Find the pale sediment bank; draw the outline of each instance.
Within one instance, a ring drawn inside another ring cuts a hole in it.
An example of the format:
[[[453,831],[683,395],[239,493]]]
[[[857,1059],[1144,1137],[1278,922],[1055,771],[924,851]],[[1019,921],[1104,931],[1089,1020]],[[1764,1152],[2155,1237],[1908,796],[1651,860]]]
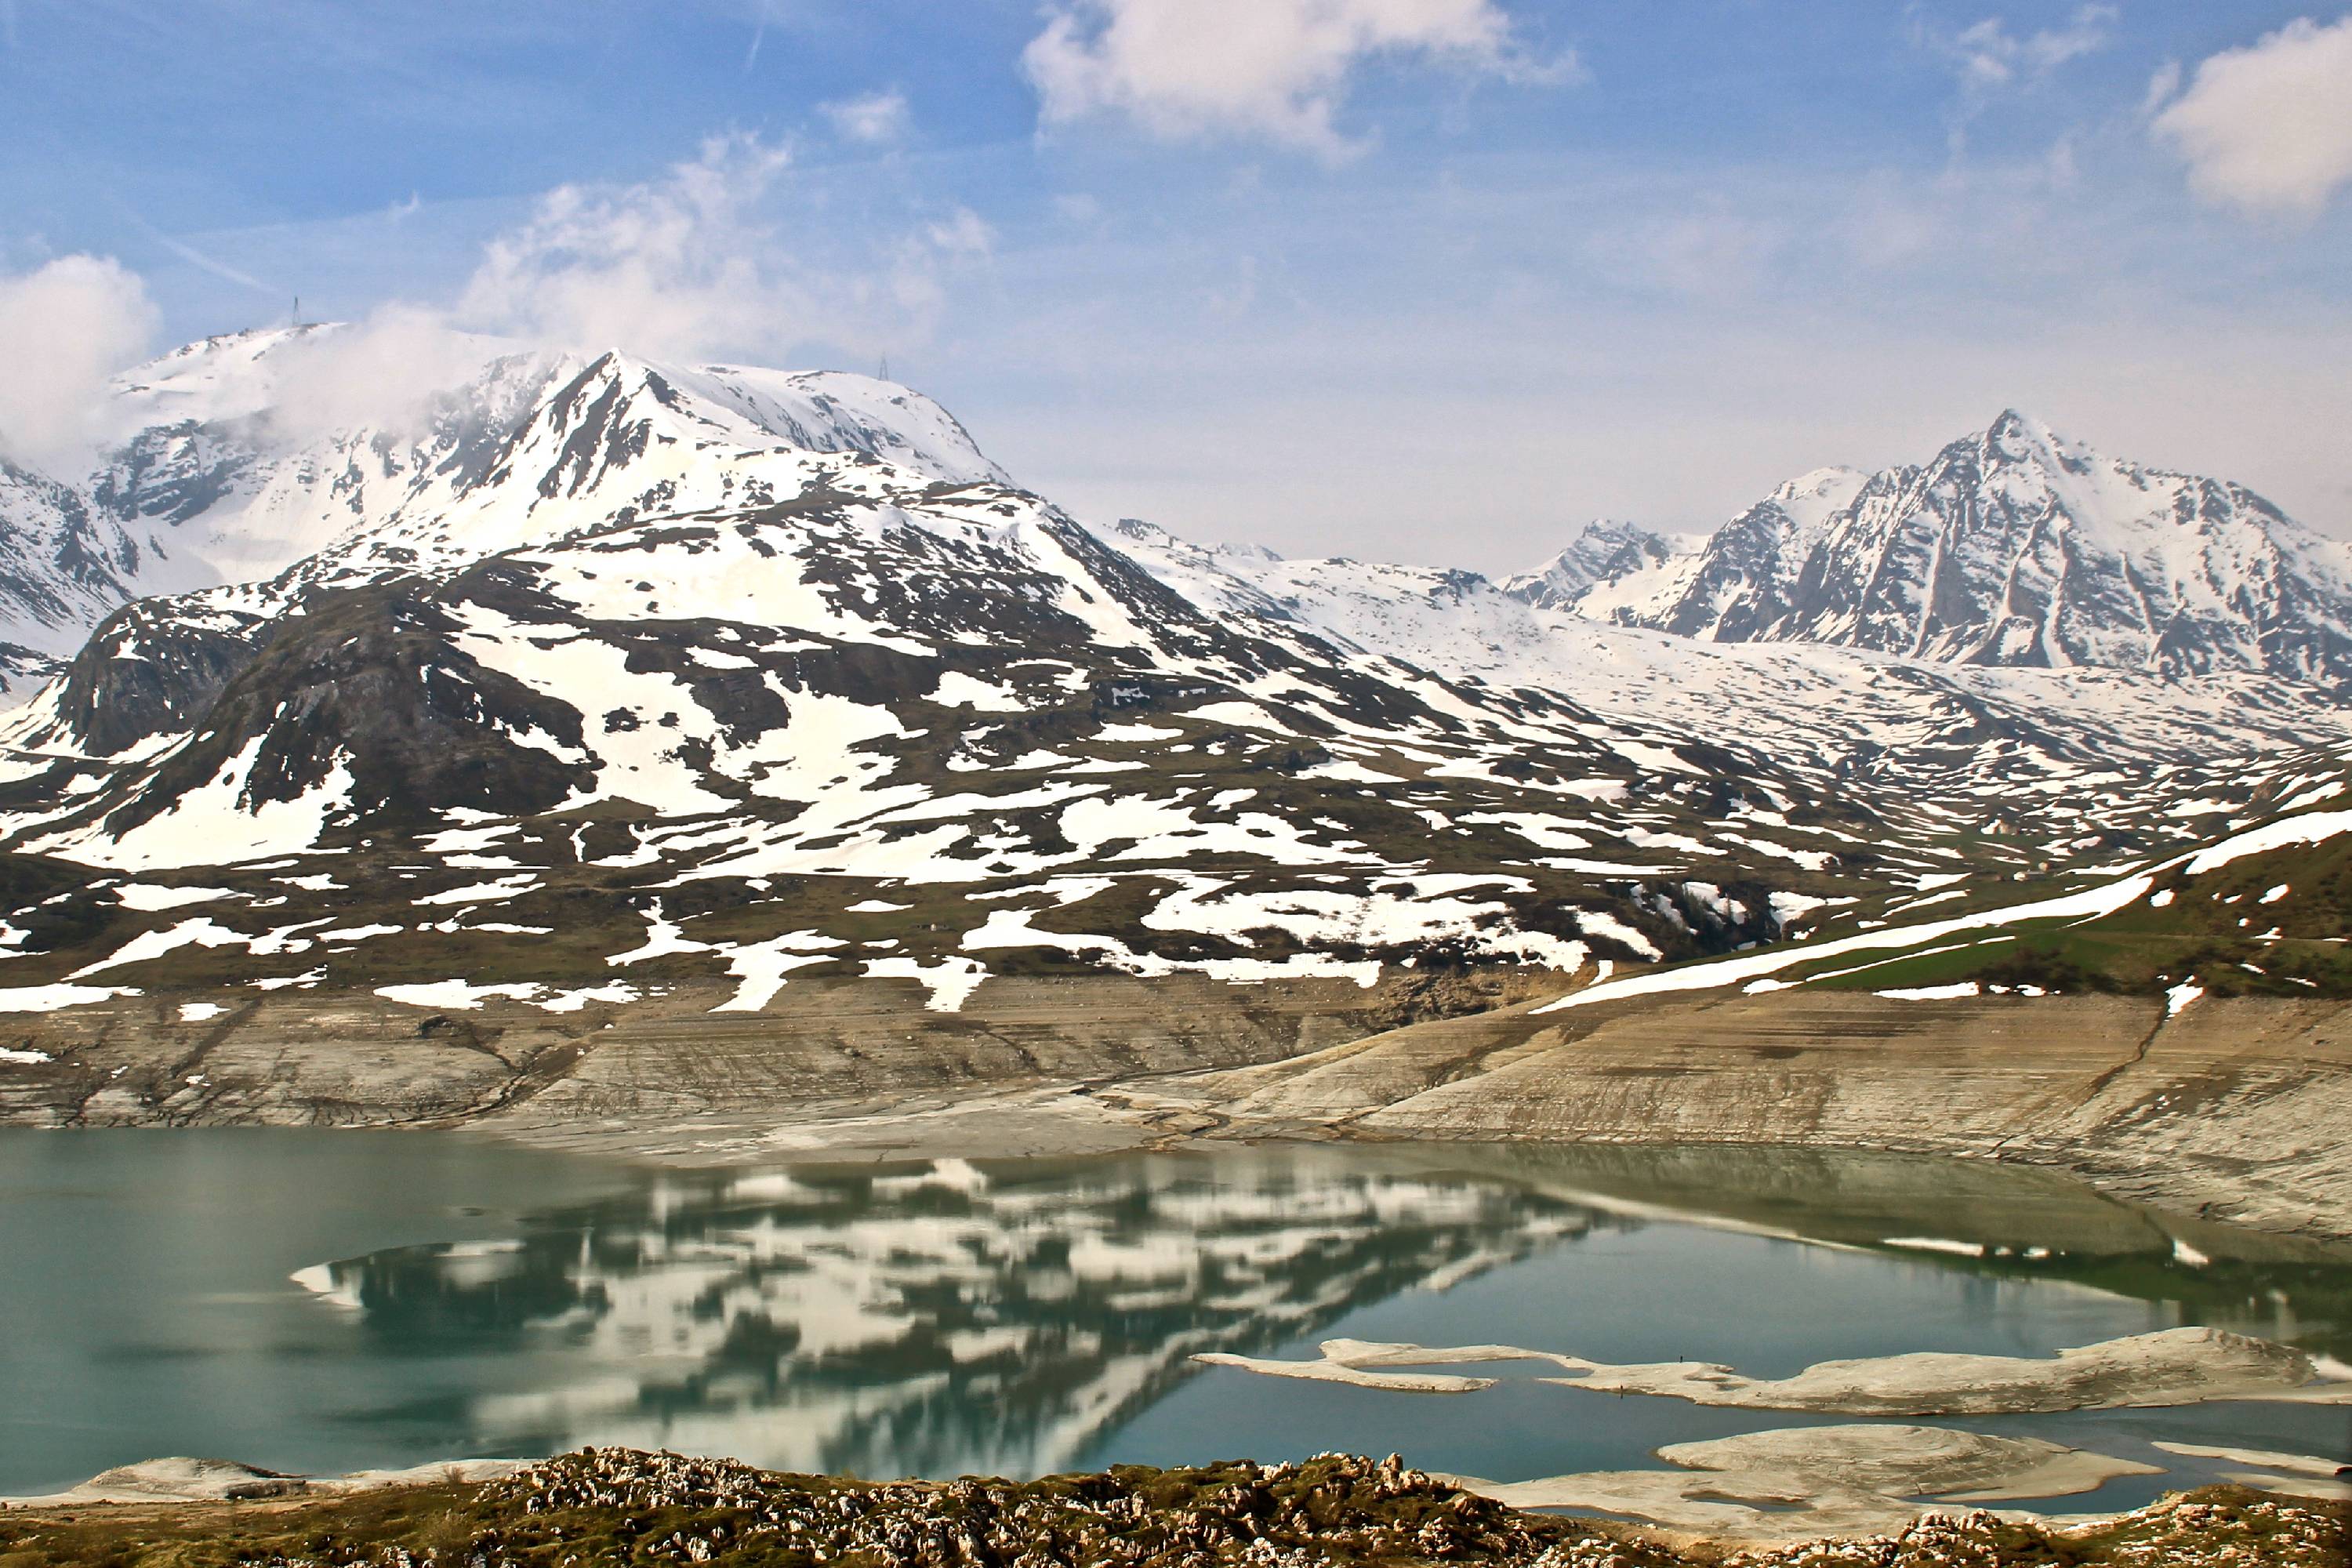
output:
[[[0,1499],[0,1507],[58,1508],[90,1504],[138,1504],[260,1501],[292,1498],[340,1496],[362,1491],[448,1482],[476,1483],[509,1475],[523,1468],[528,1461],[505,1459],[446,1460],[394,1470],[367,1470],[331,1476],[299,1475],[264,1469],[235,1461],[175,1456],[112,1468],[61,1493]]]
[[[2042,1441],[1956,1430],[1873,1423],[1866,1425],[1785,1428],[1662,1447],[1655,1455],[1675,1468],[1581,1473],[1509,1483],[1449,1477],[1456,1484],[1514,1508],[1596,1512],[1639,1521],[1713,1542],[1752,1548],[1814,1541],[1823,1536],[1899,1531],[1926,1515],[1955,1508],[2080,1496],[2117,1479],[2161,1473],[2157,1467]],[[2261,1467],[2227,1475],[2228,1481],[2284,1500],[2352,1500],[2352,1484],[2336,1479],[2334,1462],[2303,1457],[2158,1442],[2157,1449]],[[2004,1519],[2056,1526],[2095,1524],[2117,1516],[2012,1508],[1995,1510]]]
[[[2320,1478],[2333,1480],[2352,1477],[2352,1455],[2338,1459],[2233,1447],[2156,1440],[2150,1446],[2163,1451],[2187,1457],[2223,1459],[2296,1475]]]
[[[2235,1484],[2283,1495],[2333,1501],[2352,1501],[2352,1451],[2338,1458],[2216,1446],[2158,1441],[2150,1445],[2158,1450],[2189,1458],[2217,1459],[2254,1468],[2223,1472],[2223,1479]]]
[[[1552,1363],[1571,1375],[1541,1381],[1597,1393],[1668,1397],[1701,1405],[1865,1415],[2000,1415],[2189,1405],[2226,1399],[2352,1405],[2352,1369],[2275,1342],[2200,1326],[2129,1336],[2035,1359],[1929,1352],[1820,1363],[1785,1379],[1753,1379],[1711,1363],[1604,1363],[1565,1353],[1503,1346],[1435,1347],[1339,1339],[1322,1342],[1318,1361],[1295,1362],[1212,1352],[1192,1359],[1263,1374],[1422,1393],[1475,1393],[1492,1385],[1492,1380],[1456,1375],[1401,1373],[1391,1369],[1517,1360]]]
[[[1780,1429],[1664,1447],[1656,1454],[1676,1468],[1583,1473],[1507,1484],[1456,1477],[1455,1483],[1512,1507],[1599,1511],[1749,1544],[1801,1540],[1833,1533],[1898,1531],[1932,1507],[2078,1496],[2122,1477],[2160,1473],[2154,1467],[2041,1441],[1929,1427],[1872,1425]],[[2033,1510],[2009,1510],[2015,1519],[2048,1519]]]
[[[988,980],[954,1014],[929,1010],[923,988],[901,980],[796,982],[759,1014],[711,1014],[727,988],[684,984],[663,995],[561,1016],[499,1002],[446,1016],[365,994],[270,992],[189,1021],[180,995],[125,998],[11,1021],[11,1059],[0,1068],[0,1121],[50,1126],[274,1124],[465,1126],[536,1144],[677,1164],[1094,1152],[1208,1138],[1715,1144],[1890,1151],[2052,1165],[2171,1213],[2269,1231],[2352,1237],[2352,1011],[2343,1002],[2213,997],[2168,1016],[2160,998],[2088,996],[1899,1001],[1834,991],[1673,995],[1538,1014],[1563,982],[1542,971],[1432,975],[1397,971],[1368,988],[1337,979],[1232,985],[1194,977],[1005,977]]]

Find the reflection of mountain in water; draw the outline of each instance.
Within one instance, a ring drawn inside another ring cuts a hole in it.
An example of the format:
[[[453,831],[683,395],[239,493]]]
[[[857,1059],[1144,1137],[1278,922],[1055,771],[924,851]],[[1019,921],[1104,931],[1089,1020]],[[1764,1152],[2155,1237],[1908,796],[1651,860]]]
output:
[[[1064,1466],[1097,1436],[1173,1385],[1194,1352],[1265,1350],[1400,1291],[1456,1280],[1593,1227],[1630,1223],[1516,1184],[1370,1159],[1359,1149],[1344,1159],[1307,1151],[1200,1160],[1160,1156],[984,1172],[950,1161],[914,1175],[839,1173],[667,1179],[636,1200],[552,1215],[509,1243],[401,1247],[307,1273],[315,1287],[362,1305],[369,1332],[414,1350],[488,1334],[561,1355],[571,1375],[543,1394],[478,1398],[466,1415],[484,1441],[552,1449],[585,1441],[659,1444],[783,1468],[874,1474],[1041,1473]]]
[[[1458,1145],[1432,1152],[1448,1165],[1545,1192],[1557,1201],[1628,1213],[1744,1227],[1935,1260],[1937,1268],[1996,1280],[2068,1281],[2131,1300],[2169,1304],[2175,1322],[2210,1325],[2352,1361],[2352,1246],[2242,1228],[2125,1203],[2065,1173],[2010,1163],[1847,1150],[1728,1145]],[[1919,1237],[1939,1245],[1920,1251]]]

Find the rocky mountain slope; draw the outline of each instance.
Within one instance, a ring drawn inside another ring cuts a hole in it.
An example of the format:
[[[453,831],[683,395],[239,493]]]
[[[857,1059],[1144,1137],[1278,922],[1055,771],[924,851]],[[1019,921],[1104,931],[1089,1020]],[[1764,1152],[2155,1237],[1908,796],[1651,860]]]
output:
[[[465,347],[476,368],[403,417],[323,429],[298,369],[336,340],[313,331],[210,341],[126,377],[120,395],[137,430],[93,479],[13,491],[25,602],[47,583],[61,626],[173,576],[195,580],[108,614],[55,679],[0,723],[0,846],[8,889],[0,1005],[25,1011],[194,986],[360,990],[425,1009],[603,1007],[718,979],[730,1009],[758,1012],[792,977],[899,979],[948,1012],[992,975],[1092,972],[1376,983],[1387,965],[1531,964],[1570,975],[2084,889],[2341,780],[2352,717],[2323,687],[2259,664],[1953,661],[1948,647],[1834,647],[1598,621],[1595,595],[1676,573],[1727,605],[1740,538],[1761,575],[1905,518],[1887,476],[1810,475],[1693,554],[1632,531],[1602,531],[1547,576],[1573,614],[1469,574],[1189,545],[1143,523],[1091,529],[1011,480],[928,398],[871,379]],[[1966,514],[2096,489],[2038,436],[1996,463],[1980,453],[1965,506],[1950,465],[1896,487]],[[2280,531],[2244,492],[2207,486],[2200,537],[2252,559]],[[97,538],[138,568],[70,600],[47,568]],[[2320,630],[2261,647],[2330,647]],[[1811,603],[1808,566],[1780,599]]]
[[[1983,431],[1952,442],[1927,464],[1869,474],[1830,468],[1789,483],[1687,554],[1635,552],[1572,589],[1542,572],[1511,585],[1531,602],[1567,605],[1581,615],[1720,642],[1804,641],[1954,664],[2053,668],[2093,666],[2183,675],[2249,670],[2339,688],[2352,674],[2352,547],[2314,534],[2242,486],[2110,459],[2012,410]]]

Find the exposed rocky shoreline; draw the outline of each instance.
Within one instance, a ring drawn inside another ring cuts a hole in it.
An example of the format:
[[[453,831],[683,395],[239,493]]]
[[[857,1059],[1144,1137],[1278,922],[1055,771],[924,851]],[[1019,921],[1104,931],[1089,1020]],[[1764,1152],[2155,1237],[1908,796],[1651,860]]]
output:
[[[656,998],[562,1015],[498,1003],[445,1015],[362,994],[275,993],[221,1001],[161,994],[13,1019],[0,1071],[0,1121],[45,1126],[223,1125],[457,1126],[545,1146],[674,1164],[1083,1153],[1205,1138],[1731,1144],[1894,1151],[2055,1166],[2165,1211],[2239,1226],[2324,1238],[2352,1237],[2352,1157],[2341,1109],[2352,1100],[2352,1015],[2341,1001],[2215,996],[2172,1015],[2162,999],[2109,995],[1898,1000],[1860,993],[1704,994],[1542,1014],[1562,983],[1540,971],[1472,971],[1435,975],[1392,970],[1370,988],[1335,979],[1234,985],[1197,978],[1045,977],[990,980],[956,1013],[930,1011],[919,986],[895,981],[795,982],[760,1014],[711,1014],[718,993],[685,984]]]
[[[1172,1471],[1134,1467],[1019,1484],[995,1480],[883,1483],[775,1475],[729,1461],[591,1448],[481,1478],[310,1490],[299,1478],[237,1501],[123,1508],[89,1501],[0,1511],[0,1559],[18,1568],[110,1561],[133,1568],[250,1563],[274,1568],[446,1568],[570,1563],[823,1563],[861,1568],[1058,1568],[1120,1563],[1157,1568],[1331,1568],[1357,1564],[1456,1563],[1519,1568],[1983,1568],[2046,1563],[2336,1568],[2352,1539],[2352,1504],[2273,1497],[2232,1488],[2179,1496],[2110,1519],[2063,1523],[2004,1517],[1989,1511],[1927,1511],[1892,1531],[1740,1547],[1620,1524],[1524,1512],[1403,1466],[1334,1455],[1275,1467],[1236,1462]]]

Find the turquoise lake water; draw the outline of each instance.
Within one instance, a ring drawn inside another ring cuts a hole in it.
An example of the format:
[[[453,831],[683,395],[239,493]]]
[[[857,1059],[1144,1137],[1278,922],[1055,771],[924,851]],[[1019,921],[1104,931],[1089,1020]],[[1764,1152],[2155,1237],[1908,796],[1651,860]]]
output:
[[[451,1134],[226,1130],[0,1133],[0,1495],[54,1490],[133,1458],[187,1453],[313,1473],[617,1443],[732,1455],[773,1468],[944,1476],[1356,1450],[1499,1479],[1651,1465],[1659,1444],[1837,1419],[1602,1395],[1538,1382],[1549,1365],[1482,1365],[1497,1387],[1448,1397],[1308,1384],[1192,1363],[1201,1350],[1307,1358],[1326,1337],[1524,1346],[1615,1362],[1700,1359],[1780,1376],[1822,1359],[1936,1350],[2032,1354],[2183,1323],[2212,1323],[2352,1358],[2352,1251],[2153,1215],[2047,1173],[1903,1158],[1739,1149],[1276,1146],[1054,1162],[677,1173],[593,1163]],[[2215,1471],[2150,1449],[2150,1439],[2352,1455],[2352,1415],[2338,1409],[2230,1403],[2163,1410],[1970,1419],[1951,1424],[2061,1441],[2168,1468],[2063,1504],[2067,1511],[2130,1504]]]

